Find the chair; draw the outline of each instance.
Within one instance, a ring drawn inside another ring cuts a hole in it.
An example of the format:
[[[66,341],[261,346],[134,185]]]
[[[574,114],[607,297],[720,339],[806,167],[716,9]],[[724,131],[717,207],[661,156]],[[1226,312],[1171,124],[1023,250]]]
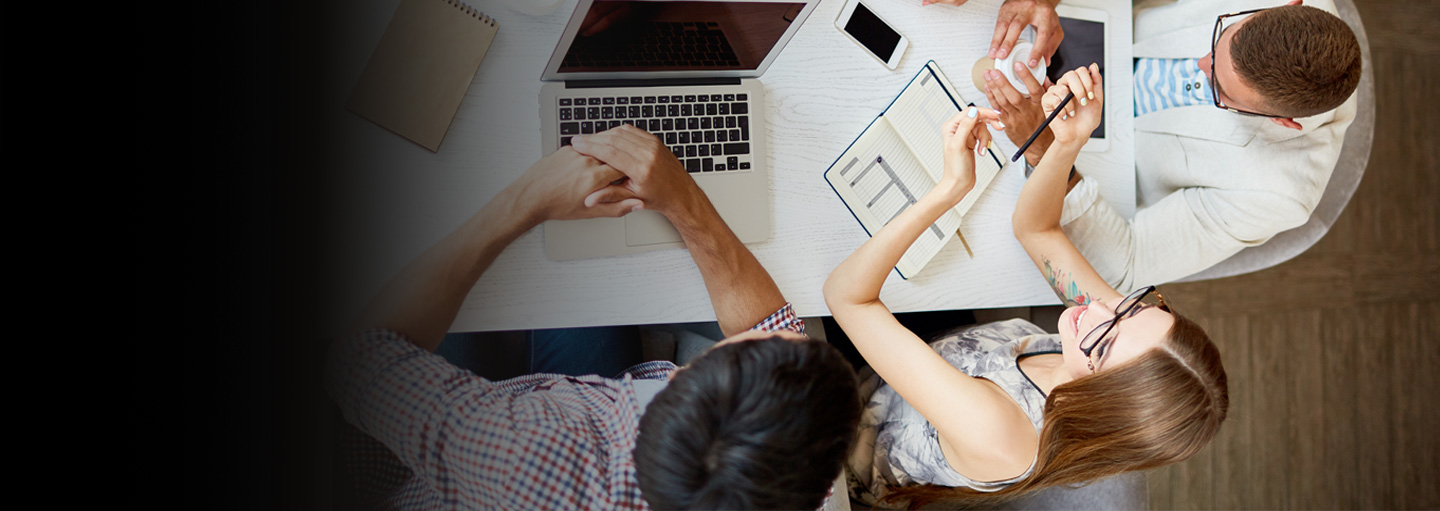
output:
[[[1280,233],[1262,245],[1246,248],[1227,259],[1207,269],[1179,280],[1183,282],[1223,278],[1257,271],[1277,265],[1298,256],[1322,238],[1338,217],[1353,194],[1365,171],[1373,142],[1375,122],[1375,94],[1372,62],[1366,34],[1353,0],[1335,0],[1338,15],[1349,25],[1356,35],[1362,51],[1363,72],[1358,88],[1358,101],[1356,117],[1347,131],[1341,153],[1320,202],[1305,225]]]

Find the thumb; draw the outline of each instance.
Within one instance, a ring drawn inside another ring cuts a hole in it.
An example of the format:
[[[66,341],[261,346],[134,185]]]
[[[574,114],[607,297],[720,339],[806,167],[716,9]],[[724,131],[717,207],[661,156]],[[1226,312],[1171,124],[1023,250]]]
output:
[[[617,185],[610,185],[591,193],[585,198],[584,203],[586,207],[594,207],[599,204],[612,203],[620,202],[627,199],[637,198],[634,193],[627,188]]]
[[[620,217],[632,212],[643,209],[643,201],[637,198],[632,198],[617,202],[610,202],[600,203],[587,208],[598,217]]]

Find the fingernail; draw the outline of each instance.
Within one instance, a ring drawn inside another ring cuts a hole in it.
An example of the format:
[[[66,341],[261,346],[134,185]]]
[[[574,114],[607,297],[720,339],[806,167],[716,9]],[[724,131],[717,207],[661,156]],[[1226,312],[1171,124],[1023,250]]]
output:
[[[997,119],[997,123],[1001,129],[1003,129],[1007,126],[1003,123],[1004,122]]]
[[[978,114],[978,108],[971,106],[967,111],[967,116],[972,119],[976,118]]]
[[[1081,106],[1085,106],[1087,103],[1087,99],[1084,97],[1082,97],[1081,96],[1080,101]]]
[[[1029,68],[1034,68],[1038,66],[1038,60],[1034,59],[1032,59],[1029,63]]]
[[[1092,92],[1088,92],[1088,98],[1093,100],[1094,98],[1094,93]],[[1082,105],[1084,105],[1084,103],[1082,100]]]
[[[1013,64],[1013,68],[1017,71],[1025,71],[1027,70],[1022,62],[1016,62]]]

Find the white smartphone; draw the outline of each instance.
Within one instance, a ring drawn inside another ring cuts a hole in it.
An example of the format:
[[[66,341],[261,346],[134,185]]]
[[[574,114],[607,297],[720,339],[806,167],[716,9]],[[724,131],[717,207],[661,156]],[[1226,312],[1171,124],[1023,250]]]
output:
[[[842,10],[835,24],[838,29],[890,69],[895,69],[909,44],[906,38],[859,0],[850,0]]]

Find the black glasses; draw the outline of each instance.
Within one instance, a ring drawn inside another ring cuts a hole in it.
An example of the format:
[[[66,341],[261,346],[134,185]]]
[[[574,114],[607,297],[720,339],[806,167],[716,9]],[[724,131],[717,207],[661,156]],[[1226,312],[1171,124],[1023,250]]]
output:
[[[1116,308],[1116,313],[1112,318],[1098,325],[1087,334],[1080,342],[1079,349],[1088,359],[1092,359],[1092,354],[1101,343],[1116,327],[1121,320],[1139,313],[1145,307],[1140,307],[1142,300],[1154,292],[1159,302],[1158,307],[1167,312],[1171,311],[1155,286],[1147,286],[1134,292],[1122,300]],[[1092,373],[1096,370],[1092,360],[1086,360]],[[1109,338],[1106,344],[1113,342],[1114,338]]]
[[[1247,111],[1235,108],[1222,103],[1219,96],[1219,87],[1215,70],[1216,54],[1224,20],[1231,17],[1246,15],[1266,10],[1271,8],[1261,8],[1222,15],[1218,16],[1212,34],[1211,72],[1209,77],[1213,100],[1217,107],[1234,113],[1249,116],[1269,118],[1285,118],[1280,116]]]

